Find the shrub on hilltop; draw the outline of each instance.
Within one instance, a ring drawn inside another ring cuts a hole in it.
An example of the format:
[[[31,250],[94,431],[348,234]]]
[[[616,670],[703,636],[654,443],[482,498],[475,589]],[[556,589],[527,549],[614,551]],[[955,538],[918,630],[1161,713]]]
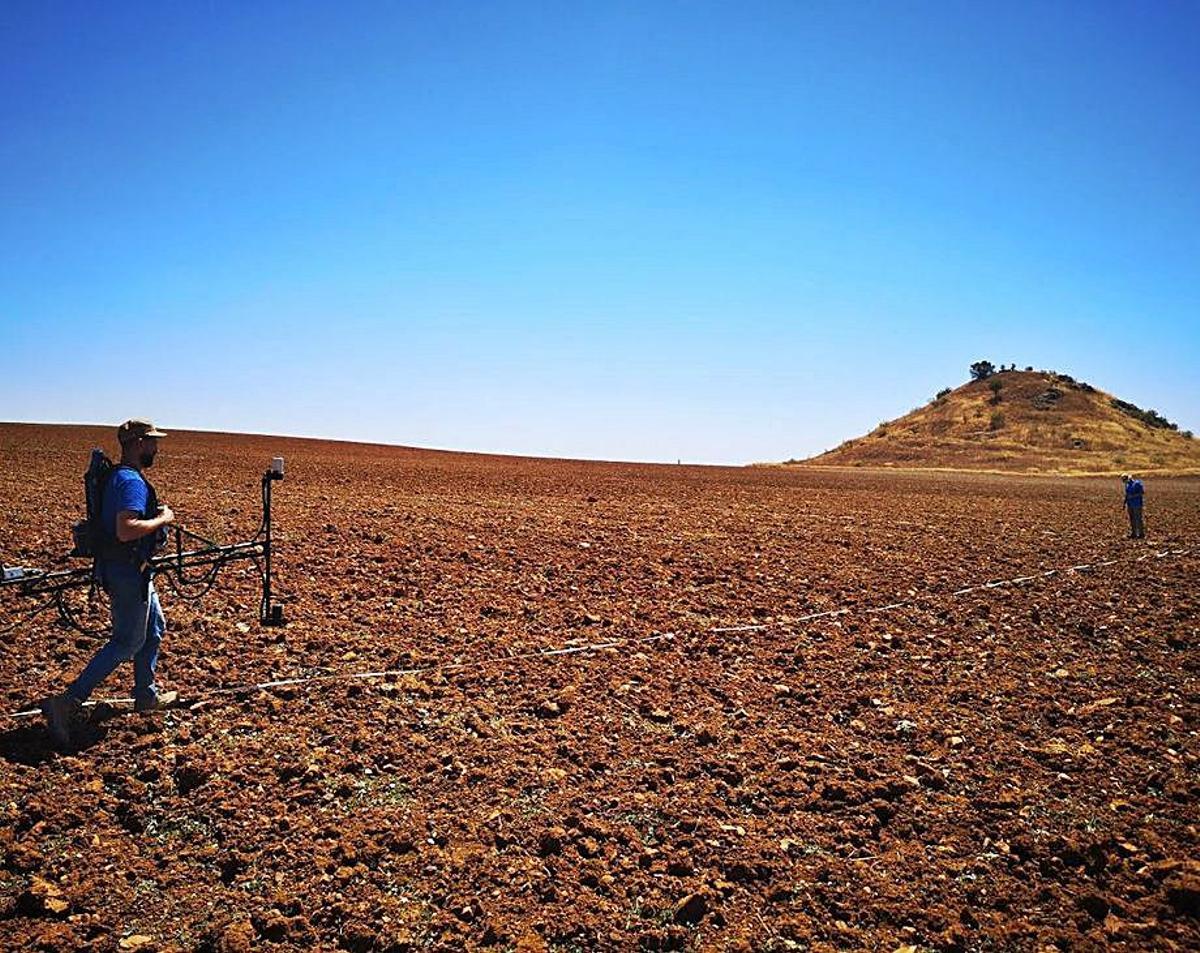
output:
[[[1153,428],[1160,429],[1178,430],[1178,425],[1162,416],[1154,409],[1144,410],[1133,403],[1116,398],[1112,398],[1110,402],[1113,407]]]
[[[971,379],[976,381],[980,380],[984,380],[992,376],[996,371],[995,366],[989,361],[985,360],[981,360],[970,364],[970,371]]]

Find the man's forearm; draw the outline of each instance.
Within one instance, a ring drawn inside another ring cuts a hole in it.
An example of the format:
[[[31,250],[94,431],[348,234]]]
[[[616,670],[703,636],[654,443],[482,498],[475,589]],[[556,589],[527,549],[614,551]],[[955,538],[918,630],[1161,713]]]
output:
[[[120,542],[131,542],[155,532],[168,522],[163,514],[149,519],[130,519],[122,523],[118,528],[117,536]]]

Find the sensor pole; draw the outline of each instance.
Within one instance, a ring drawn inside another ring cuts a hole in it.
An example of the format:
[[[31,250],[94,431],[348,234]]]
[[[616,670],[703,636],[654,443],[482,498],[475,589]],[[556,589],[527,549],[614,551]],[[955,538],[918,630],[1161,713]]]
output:
[[[265,626],[280,626],[284,624],[283,605],[272,605],[271,583],[272,579],[272,531],[271,508],[271,490],[273,482],[284,479],[284,459],[280,457],[273,457],[270,468],[262,476],[265,534],[263,543],[264,563],[264,584],[262,608],[260,616],[260,623]]]

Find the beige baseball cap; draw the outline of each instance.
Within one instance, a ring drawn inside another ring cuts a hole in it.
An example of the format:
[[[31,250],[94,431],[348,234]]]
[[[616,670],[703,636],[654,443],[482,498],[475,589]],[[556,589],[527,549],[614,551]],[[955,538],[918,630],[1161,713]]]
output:
[[[137,418],[127,420],[118,427],[117,434],[119,442],[124,443],[134,439],[145,437],[158,438],[168,436],[165,432],[159,431],[151,421]]]

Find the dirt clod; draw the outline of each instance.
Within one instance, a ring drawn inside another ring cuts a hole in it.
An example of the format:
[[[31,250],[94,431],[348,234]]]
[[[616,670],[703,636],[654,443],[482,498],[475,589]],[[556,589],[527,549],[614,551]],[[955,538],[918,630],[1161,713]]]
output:
[[[676,923],[687,925],[698,924],[704,917],[708,909],[708,900],[705,894],[697,892],[688,895],[681,899],[676,905],[673,912],[673,918]]]

